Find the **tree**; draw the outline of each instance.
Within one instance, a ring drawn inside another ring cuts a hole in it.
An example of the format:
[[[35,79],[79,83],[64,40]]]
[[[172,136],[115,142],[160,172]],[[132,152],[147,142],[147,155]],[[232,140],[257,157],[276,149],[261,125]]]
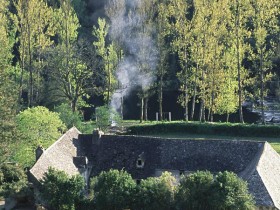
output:
[[[54,89],[56,91],[58,90],[57,96],[65,98],[70,102],[73,113],[77,108],[77,104],[79,100],[81,100],[83,96],[87,96],[88,92],[94,89],[93,85],[92,87],[93,71],[87,64],[88,60],[86,60],[88,51],[87,43],[82,40],[78,42],[78,30],[80,26],[79,21],[73,7],[71,0],[60,0],[60,8],[56,9],[55,18],[57,24],[58,46],[52,49],[49,49],[48,56],[49,69],[52,79],[56,81]]]
[[[184,1],[180,0],[170,1],[169,8],[170,18],[175,20],[171,24],[174,31],[175,38],[173,40],[172,45],[173,49],[178,55],[180,63],[181,71],[177,75],[180,82],[180,90],[182,93],[177,101],[184,107],[185,112],[184,115],[185,122],[189,120],[188,106],[190,89],[190,78],[192,75],[191,68],[190,55],[189,51],[192,40],[192,31],[194,27],[193,23],[190,18],[188,18],[189,14],[190,4]]]
[[[106,172],[101,172],[101,174],[95,178],[93,180],[91,184],[94,190],[94,201],[98,210],[106,210],[111,209],[120,210],[124,209],[131,208],[133,202],[132,197],[135,190],[136,182],[132,179],[131,175],[126,172],[122,170],[120,171],[111,169],[110,171]]]
[[[270,71],[272,64],[271,60],[274,52],[273,51],[274,40],[270,38],[272,35],[277,33],[277,28],[280,26],[277,26],[279,12],[278,11],[277,4],[279,7],[279,1],[268,1],[259,0],[250,2],[253,10],[252,21],[253,27],[252,34],[254,41],[254,45],[252,51],[252,55],[251,55],[254,66],[256,72],[257,82],[257,87],[259,94],[257,93],[253,94],[259,96],[261,108],[261,116],[262,124],[265,124],[264,113],[264,97],[266,96],[266,92],[265,83],[269,80],[271,76]]]
[[[249,194],[248,190],[247,183],[239,178],[237,175],[232,172],[228,172],[226,171],[224,172],[219,172],[216,176],[216,178],[213,185],[214,193],[212,200],[215,206],[215,209],[221,210],[230,209],[234,210],[235,209],[250,210],[255,209],[254,205],[254,201],[252,195]]]
[[[16,117],[17,128],[21,136],[20,135],[21,142],[15,144],[16,152],[13,158],[19,163],[25,167],[30,166],[34,163],[35,159],[34,150],[40,145],[46,148],[56,141],[61,134],[61,132],[65,130],[66,127],[60,119],[58,113],[51,112],[46,107],[37,106],[39,107],[29,108],[19,113]]]
[[[49,68],[49,72],[51,79],[56,82],[50,88],[50,90],[53,95],[66,100],[71,104],[73,114],[77,109],[78,102],[83,100],[83,97],[88,97],[90,93],[95,92],[95,87],[93,84],[94,77],[94,73],[93,69],[89,66],[86,60],[87,46],[86,48],[85,43],[80,44],[82,45],[74,44],[65,48],[62,44],[53,49],[50,49],[48,54]]]
[[[171,32],[170,27],[168,23],[168,15],[166,11],[168,9],[166,3],[160,2],[158,5],[157,9],[158,11],[158,15],[156,19],[157,33],[157,45],[159,60],[157,68],[157,72],[158,82],[157,87],[158,89],[157,94],[158,92],[159,112],[159,118],[162,122],[163,118],[163,89],[165,85],[164,77],[166,76],[167,72],[168,61],[167,61],[169,50],[168,51],[170,43],[166,41],[170,35]]]
[[[239,209],[250,210],[254,209],[254,201],[252,195],[249,194],[248,190],[247,183],[241,179],[235,174],[231,172],[220,172],[215,176],[208,171],[198,171],[190,175],[183,177],[180,181],[176,195],[175,203],[179,209],[188,209],[192,210],[207,209],[215,209],[219,210],[232,209]]]
[[[248,52],[248,47],[246,43],[246,37],[247,39],[249,34],[248,31],[247,26],[248,16],[250,16],[250,12],[249,14],[250,9],[249,0],[239,1],[241,0],[234,0],[236,1],[231,1],[230,7],[232,8],[230,27],[229,26],[229,31],[234,31],[234,33],[230,33],[232,36],[233,43],[232,48],[234,49],[235,55],[235,62],[237,71],[238,89],[238,97],[239,105],[238,103],[239,113],[239,119],[240,123],[244,123],[242,107],[242,104],[244,100],[244,91],[245,81],[248,76],[248,72],[247,71],[242,64],[243,61],[245,57],[246,52]]]
[[[98,28],[96,27],[93,28],[93,34],[97,40],[98,41],[92,42],[95,47],[97,52],[97,56],[99,56],[102,60],[102,69],[104,73],[102,74],[106,75],[104,96],[107,105],[108,104],[109,105],[113,93],[116,88],[117,84],[117,82],[115,76],[115,72],[118,62],[118,58],[117,51],[116,47],[114,43],[109,44],[106,44],[106,40],[108,33],[109,28],[107,23],[105,19],[98,18]]]
[[[74,126],[78,128],[79,129],[81,128],[82,120],[82,116],[77,111],[73,113],[73,112],[70,105],[69,107],[69,104],[63,103],[56,107],[55,107],[54,111],[58,113],[59,113],[59,117],[66,126],[69,129]]]
[[[8,2],[4,0],[0,0],[0,63],[0,163],[4,163],[10,155],[11,150],[10,146],[12,141],[17,139],[15,123],[15,117],[18,107],[16,93],[17,85],[13,81],[11,73],[12,73],[13,68],[11,64],[12,62],[12,49],[14,42],[15,38],[13,33],[12,26],[8,24]]]
[[[106,132],[109,128],[112,125],[116,125],[120,126],[121,120],[119,113],[115,112],[117,111],[107,105],[103,105],[105,106],[96,107],[95,112],[96,124],[99,130]]]
[[[14,197],[26,194],[28,193],[28,184],[27,177],[25,173],[21,167],[15,164],[1,163],[0,166],[0,194],[1,198],[2,196],[6,198],[9,197]]]
[[[174,198],[175,187],[174,185],[176,180],[175,179],[170,173],[166,172],[159,177],[151,177],[144,180],[141,180],[140,185],[137,186],[137,189],[135,195],[134,201],[134,205],[133,209],[137,209],[142,210],[140,209],[151,210],[158,209],[167,210],[172,209]]]
[[[59,210],[75,210],[75,205],[80,198],[84,189],[84,180],[82,176],[78,175],[68,176],[64,171],[60,171],[52,168],[49,168],[40,181],[42,185],[41,187],[40,194],[45,201],[52,207]]]
[[[18,38],[19,43],[20,65],[21,69],[20,78],[20,90],[19,96],[21,99],[24,85],[25,71],[27,69],[28,77],[28,81],[26,86],[28,87],[28,106],[30,107],[34,105],[34,101],[38,103],[39,98],[39,94],[41,87],[41,78],[42,72],[44,65],[42,54],[44,49],[52,44],[51,37],[55,36],[54,35],[53,17],[54,15],[53,11],[44,0],[19,0],[13,2],[16,9],[17,13],[14,19],[19,33]]]
[[[195,209],[199,210],[206,209],[211,209],[211,196],[212,190],[211,192],[212,183],[214,178],[212,174],[208,171],[199,171],[197,172],[192,174],[188,176],[183,177],[180,181],[180,185],[178,186],[178,190],[176,194],[175,201],[176,204],[179,209]]]

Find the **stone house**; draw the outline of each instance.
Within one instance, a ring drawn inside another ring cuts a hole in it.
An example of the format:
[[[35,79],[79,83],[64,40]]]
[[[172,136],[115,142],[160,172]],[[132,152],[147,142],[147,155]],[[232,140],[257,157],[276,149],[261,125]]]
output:
[[[207,140],[202,141],[194,140],[168,139],[133,136],[101,135],[99,131],[94,131],[93,134],[82,134],[74,127],[68,131],[48,149],[44,151],[42,149],[36,152],[40,156],[35,164],[30,171],[31,179],[34,183],[39,181],[50,166],[66,172],[71,175],[81,173],[88,184],[90,178],[97,175],[102,171],[106,171],[110,169],[123,169],[130,173],[135,180],[140,180],[148,177],[161,175],[162,172],[169,171],[177,178],[182,174],[187,174],[200,170],[208,170],[213,173],[226,170],[234,172],[240,177],[248,182],[249,191],[255,198],[258,209],[280,209],[280,156],[267,142],[257,141],[241,141]]]

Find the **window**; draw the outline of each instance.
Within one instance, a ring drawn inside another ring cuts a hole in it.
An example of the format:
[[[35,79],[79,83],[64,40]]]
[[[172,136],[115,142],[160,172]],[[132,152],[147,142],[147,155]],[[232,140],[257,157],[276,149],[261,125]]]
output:
[[[136,164],[137,168],[143,168],[144,166],[144,161],[140,158],[138,158]]]

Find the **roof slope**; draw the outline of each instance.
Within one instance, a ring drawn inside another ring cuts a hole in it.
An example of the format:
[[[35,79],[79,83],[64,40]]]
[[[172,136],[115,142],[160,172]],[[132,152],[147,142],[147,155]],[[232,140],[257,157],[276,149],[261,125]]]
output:
[[[112,168],[117,169],[123,169],[127,171],[136,179],[140,179],[155,175],[155,169],[166,170],[180,170],[188,171],[207,170],[214,172],[225,171],[225,170],[234,172],[244,179],[248,181],[248,188],[255,198],[257,206],[269,206],[279,208],[280,190],[280,157],[267,142],[247,141],[209,140],[198,141],[198,140],[167,139],[135,136],[116,136],[104,135],[98,140],[92,140],[92,135],[85,135],[81,134],[78,140],[82,142],[85,154],[89,158],[89,162],[92,166],[92,176],[97,176],[102,170],[106,171]],[[144,167],[137,167],[137,159],[141,156],[145,162]]]
[[[44,173],[48,170],[49,167],[52,167],[56,169],[65,171],[67,174],[71,175],[78,174],[79,172],[73,162],[73,157],[77,156],[78,149],[78,145],[76,145],[75,139],[77,139],[80,133],[78,129],[74,127],[72,127],[44,152],[32,168],[31,167],[30,173],[35,179],[39,181],[43,177]]]
[[[272,200],[276,208],[280,209],[280,155],[266,142],[264,146],[263,154],[262,155],[256,167],[256,169],[258,173],[261,178],[264,185],[269,193]]]

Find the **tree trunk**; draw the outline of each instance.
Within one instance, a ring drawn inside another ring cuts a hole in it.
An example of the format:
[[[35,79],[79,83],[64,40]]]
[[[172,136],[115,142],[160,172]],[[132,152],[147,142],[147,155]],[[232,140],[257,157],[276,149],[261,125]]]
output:
[[[162,104],[163,98],[163,79],[161,74],[160,78],[159,91],[159,120],[162,121],[163,119],[163,108]]]
[[[77,99],[74,99],[71,101],[71,106],[73,114],[75,111],[76,113]]]
[[[237,55],[238,79],[238,86],[239,104],[239,119],[240,123],[244,123],[242,107],[242,93],[241,76],[241,72],[240,49],[239,33],[240,19],[240,15],[239,0],[236,0],[237,6],[236,23],[236,43]]]
[[[148,119],[148,99],[147,96],[144,100],[144,110],[145,108],[144,116],[144,120],[147,121]]]
[[[200,122],[205,122],[205,110],[204,101],[205,100],[201,99],[200,104],[199,119]]]
[[[143,119],[144,115],[143,117],[144,113],[144,99],[145,98],[141,97],[141,105],[140,118],[140,123],[144,122],[143,121]]]
[[[227,122],[228,124],[229,120],[229,113],[227,113],[226,123]]]
[[[194,88],[194,92],[192,100],[192,104],[191,115],[191,120],[194,120],[195,104],[196,97],[197,85],[197,78],[198,64],[196,68],[195,79]]]
[[[188,90],[186,85],[185,88],[185,121],[188,122],[188,91],[187,93]]]
[[[260,91],[261,97],[261,108],[262,118],[262,122],[263,126],[265,124],[264,111],[264,79],[263,64],[263,51],[261,48],[260,63],[261,79],[261,93]]]

